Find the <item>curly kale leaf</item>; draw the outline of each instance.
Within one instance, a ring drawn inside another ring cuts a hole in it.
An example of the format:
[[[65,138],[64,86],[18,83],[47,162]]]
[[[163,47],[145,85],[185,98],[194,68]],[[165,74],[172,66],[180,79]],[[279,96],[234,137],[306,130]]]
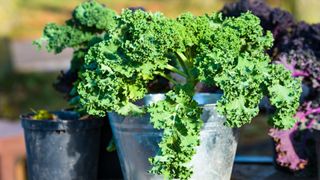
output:
[[[47,42],[46,49],[50,52],[60,53],[63,49],[68,48],[66,47],[78,48],[82,47],[87,42],[91,40],[95,35],[89,32],[84,32],[78,29],[76,29],[72,27],[64,25],[59,25],[52,23],[50,23],[45,26],[43,33],[43,37],[37,41],[35,41],[36,46],[37,45],[41,48],[43,42]]]
[[[131,11],[133,10],[125,9],[117,20],[118,20],[118,26],[116,31],[112,34],[111,33],[111,38],[118,37],[121,42],[121,48],[126,55],[129,56],[131,61],[144,64],[149,63],[150,66],[154,66],[153,64],[163,69],[164,69],[167,64],[169,60],[170,54],[170,50],[174,52],[180,49],[184,49],[183,38],[180,34],[184,29],[184,27],[160,13],[152,13],[139,10]]]
[[[237,18],[226,18],[225,20],[221,20],[221,16],[214,15],[210,17],[213,24],[216,24],[211,32],[211,34],[204,36],[199,45],[199,52],[195,59],[194,63],[199,76],[200,81],[209,84],[215,84],[214,78],[224,74],[224,72],[230,72],[237,64],[241,59],[246,60],[246,57],[252,56],[250,63],[256,63],[260,61],[268,61],[270,60],[265,58],[264,50],[272,45],[272,38],[270,32],[263,36],[263,31],[259,23],[259,19],[250,13],[247,13]],[[217,25],[220,20],[221,23]]]
[[[201,113],[201,109],[188,93],[182,89],[176,89],[178,90],[171,91],[166,94],[166,99],[151,105],[148,110],[151,116],[151,122],[155,128],[163,130],[163,135],[162,140],[159,144],[160,150],[156,156],[149,159],[154,168],[150,169],[152,173],[161,174],[170,179],[178,179],[185,180],[190,178],[192,174],[192,169],[186,164],[191,161],[192,156],[196,153],[196,148],[200,142],[199,137],[201,128],[203,123],[200,117]]]
[[[77,86],[77,91],[80,97],[80,103],[86,110],[90,114],[94,115],[105,116],[107,111],[114,110],[121,114],[127,114],[129,110],[137,110],[137,107],[131,103],[131,102],[142,98],[146,92],[146,85],[142,78],[133,67],[126,63],[127,59],[122,56],[118,46],[110,40],[99,43],[90,49],[85,58],[85,64],[83,69],[80,74],[79,79]]]
[[[313,139],[310,132],[299,132],[297,126],[294,127],[288,130],[270,129],[269,134],[273,139],[275,141],[276,151],[277,152],[276,161],[280,166],[286,167],[293,171],[297,171],[303,169],[308,165],[309,161],[307,157],[305,152],[307,151],[307,142]],[[297,139],[301,140],[299,141],[295,140]]]
[[[124,10],[117,20],[118,26],[107,36],[105,41],[99,43],[91,48],[86,56],[84,68],[77,86],[81,101],[81,105],[86,109],[89,114],[100,115],[104,115],[107,110],[114,110],[121,114],[126,114],[132,109],[137,110],[136,106],[131,103],[142,98],[146,92],[147,83],[152,80],[167,67],[170,53],[168,49],[174,49],[181,40],[176,39],[180,37],[174,36],[176,31],[173,20],[170,20],[158,13],[154,14],[145,12],[141,10],[131,11],[133,10]]]
[[[270,30],[275,38],[274,46],[268,53],[273,57],[272,62],[276,64],[282,64],[290,71],[293,77],[301,77],[303,84],[308,86],[309,91],[302,100],[315,100],[319,98],[320,86],[320,42],[320,24],[308,24],[305,22],[299,22],[294,19],[292,14],[286,11],[276,8],[269,7],[265,2],[261,1],[241,0],[241,1],[227,5],[223,8],[222,12],[227,16],[240,16],[240,14],[249,10],[254,14],[260,18],[262,27],[266,30]],[[299,111],[296,115],[297,121],[295,126],[288,130],[271,129],[270,135],[273,137],[276,144],[277,157],[277,161],[279,165],[293,171],[304,169],[314,168],[312,161],[314,155],[310,153],[306,155],[305,152],[313,148],[309,142],[311,138],[311,125],[305,125],[314,122],[315,115],[311,114],[307,115],[311,110],[306,109],[307,102],[300,104]],[[283,94],[278,93],[276,100],[287,96],[288,91],[278,87],[269,88],[274,94],[277,91],[282,90]],[[287,125],[294,123],[292,119],[285,122],[292,122]],[[282,76],[273,74],[273,77]],[[283,116],[283,113],[278,112],[279,115]],[[288,105],[283,104],[283,109]],[[308,128],[300,128],[305,126]],[[280,120],[278,116],[278,121]]]
[[[199,52],[195,59],[194,63],[195,70],[199,75],[199,80],[207,85],[215,84],[223,90],[224,94],[221,100],[218,102],[217,109],[220,113],[224,114],[227,118],[226,124],[232,127],[239,127],[246,123],[249,123],[253,117],[257,115],[259,111],[258,106],[263,96],[263,90],[261,87],[265,79],[265,73],[268,69],[268,64],[270,61],[264,50],[272,45],[272,38],[269,32],[264,36],[259,19],[250,13],[247,13],[237,18],[227,18],[223,20],[221,16],[215,15],[209,16],[211,21],[215,24],[211,33],[203,37],[200,42]]]
[[[73,18],[67,21],[66,21],[65,25],[58,25],[54,23],[50,23],[46,25],[44,29],[42,38],[35,42],[41,49],[43,41],[47,43],[46,47],[49,52],[59,53],[64,49],[68,47],[76,49],[81,48],[88,48],[92,42],[100,42],[95,39],[100,39],[101,35],[116,27],[116,13],[112,10],[105,7],[101,4],[94,1],[85,2],[76,7],[73,12]],[[106,31],[104,33],[102,30]]]
[[[221,11],[225,16],[230,17],[230,16],[237,17],[244,13],[248,11],[250,11],[261,20],[261,23],[260,23],[264,30],[268,30],[272,32],[273,36],[275,39],[276,45],[279,38],[280,38],[288,32],[289,28],[293,26],[295,24],[295,20],[292,14],[286,11],[268,6],[266,2],[258,0],[241,0],[237,2],[225,5]]]
[[[298,106],[298,102],[301,91],[300,81],[292,78],[289,71],[286,70],[279,65],[270,65],[270,59],[264,51],[272,46],[272,36],[268,31],[265,35],[260,23],[260,19],[250,13],[246,13],[236,18],[226,18],[213,32],[209,39],[205,40],[201,47],[203,53],[199,53],[195,60],[195,64],[196,70],[199,74],[199,80],[207,84],[216,84],[223,90],[224,94],[222,98],[217,105],[217,110],[227,118],[226,124],[232,127],[239,127],[248,122],[259,113],[258,106],[262,98],[267,95],[271,98],[271,103],[279,109],[270,123],[279,128],[291,128],[295,121],[293,117]],[[269,92],[265,89],[269,86]]]
[[[263,81],[263,75],[260,68],[258,64],[251,63],[249,57],[244,57],[246,58],[240,60],[238,65],[229,72],[225,72],[219,76],[215,78],[215,80],[219,86],[224,92],[222,99],[218,101],[217,108],[218,112],[226,115],[227,119],[226,124],[231,127],[240,127],[246,123],[250,123],[251,119],[257,115],[259,111],[258,105],[263,97],[263,92],[260,86]]]
[[[272,64],[267,76],[268,80],[266,84],[269,97],[271,104],[277,108],[275,114],[272,119],[271,124],[277,128],[284,129],[288,129],[292,127],[297,120],[294,116],[299,105],[299,100],[302,89],[301,80],[296,78],[294,80],[291,76],[291,72],[287,70],[281,65],[273,65]]]
[[[285,52],[288,53],[293,50],[303,51],[307,51],[312,52],[317,59],[315,60],[319,61],[320,57],[320,44],[319,46],[320,37],[319,39],[320,33],[320,24],[308,24],[305,22],[298,22],[291,27],[289,28],[288,26],[288,33],[287,33],[282,37],[278,39],[279,43],[277,43],[275,48],[276,54]]]
[[[204,40],[209,38],[212,34],[214,29],[220,26],[223,20],[221,14],[213,13],[212,15],[198,16],[194,16],[193,14],[189,13],[184,13],[177,18],[177,22],[182,25],[185,29],[182,30],[184,31],[180,31],[180,34],[183,38],[183,42],[187,48],[192,48],[187,52],[186,52],[186,56],[194,56],[197,54],[194,54],[197,49],[196,49]],[[182,49],[182,52],[187,51]]]
[[[40,49],[45,44],[46,49],[50,52],[59,53],[66,48],[71,48],[74,50],[70,68],[67,72],[62,72],[54,86],[58,91],[65,94],[68,99],[72,99],[70,104],[77,105],[79,97],[75,90],[74,91],[75,82],[78,78],[78,73],[83,65],[85,55],[90,47],[102,41],[104,35],[116,26],[115,19],[116,15],[114,11],[103,6],[95,1],[88,2],[85,2],[76,7],[73,12],[73,16],[70,20],[66,21],[64,25],[59,25],[52,23],[45,26],[42,38],[34,42]]]
[[[284,65],[287,69],[291,71],[293,77],[302,77],[303,81],[303,83],[314,89],[319,92],[320,88],[320,61],[317,60],[317,58],[313,52],[314,51],[311,51],[299,49],[300,50],[291,50],[291,51],[287,53],[287,52],[280,53],[274,60],[276,63],[280,63]]]
[[[73,16],[74,20],[83,26],[88,27],[93,27],[100,30],[104,30],[108,31],[116,26],[116,22],[115,20],[116,12],[111,9],[105,7],[101,4],[95,1],[88,1],[90,2],[85,2],[81,4],[77,7],[75,9],[73,12]]]

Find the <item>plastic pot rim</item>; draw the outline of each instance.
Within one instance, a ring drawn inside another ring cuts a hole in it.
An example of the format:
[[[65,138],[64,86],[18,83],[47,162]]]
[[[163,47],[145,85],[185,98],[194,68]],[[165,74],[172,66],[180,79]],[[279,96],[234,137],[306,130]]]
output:
[[[80,117],[78,113],[74,111],[70,111],[60,110],[61,111],[56,111],[50,112],[58,116],[58,120],[35,120],[31,118],[34,113],[30,113],[23,115],[20,116],[21,124],[24,129],[34,130],[45,131],[72,131],[76,130],[76,131],[80,130],[97,129],[101,127],[103,125],[104,121],[100,118],[88,118],[80,120],[79,119]]]

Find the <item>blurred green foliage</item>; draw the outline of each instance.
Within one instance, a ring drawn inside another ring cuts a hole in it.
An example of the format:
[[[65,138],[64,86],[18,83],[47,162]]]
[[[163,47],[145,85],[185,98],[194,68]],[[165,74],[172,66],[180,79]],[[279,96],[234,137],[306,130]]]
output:
[[[25,113],[30,112],[32,108],[36,110],[41,109],[47,109],[52,110],[64,108],[67,108],[68,106],[62,96],[56,92],[52,87],[52,83],[55,79],[57,75],[56,73],[36,74],[24,74],[10,73],[5,76],[0,82],[1,86],[0,91],[0,117],[3,117],[7,119],[17,120],[19,115]]]
[[[13,120],[17,120],[19,115],[23,113],[30,112],[32,108],[36,110],[41,109],[47,109],[52,110],[64,108],[67,108],[68,106],[66,102],[61,95],[52,88],[52,84],[55,80],[58,74],[59,73],[42,73],[22,74],[14,72],[12,67],[10,54],[9,43],[9,39],[0,39],[0,105],[0,117]]]

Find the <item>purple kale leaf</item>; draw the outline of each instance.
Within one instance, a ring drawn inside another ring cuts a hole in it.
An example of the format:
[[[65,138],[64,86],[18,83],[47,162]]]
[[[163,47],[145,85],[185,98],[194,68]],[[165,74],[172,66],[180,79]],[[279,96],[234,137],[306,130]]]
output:
[[[250,11],[255,15],[259,17],[261,21],[261,26],[266,30],[268,30],[272,32],[275,40],[276,41],[283,35],[287,32],[289,27],[293,26],[295,23],[294,17],[288,12],[277,8],[272,8],[267,5],[264,1],[254,0],[241,0],[238,2],[225,5],[223,9],[222,8],[222,13],[226,16],[240,16],[242,12],[243,13]]]
[[[276,157],[276,161],[281,167],[286,167],[292,171],[296,171],[304,169],[309,163],[314,164],[314,156],[315,152],[313,138],[311,129],[314,125],[319,123],[320,117],[320,103],[316,101],[310,101],[304,103],[296,114],[296,116],[299,120],[294,127],[288,130],[279,130],[274,128],[270,129],[269,135],[272,137],[275,143]]]
[[[294,140],[296,135],[298,135],[297,126],[295,126],[295,127],[289,130],[270,129],[269,135],[272,137],[275,143],[276,156],[276,160],[279,165],[283,167],[286,167],[294,171],[300,170],[304,168],[308,163],[307,155],[306,157],[304,152],[303,154],[304,149],[300,148],[306,147],[302,144],[306,141],[296,141]],[[297,149],[298,146],[300,149]]]
[[[290,31],[288,31],[285,35],[280,38],[277,44],[275,44],[275,47],[278,52],[288,52],[291,50],[295,50],[312,51],[317,60],[319,61],[320,57],[320,24],[315,24],[311,25],[304,22],[299,22],[294,25],[294,26],[290,27]]]
[[[302,77],[303,79],[303,83],[315,89],[320,89],[320,61],[317,60],[317,58],[314,53],[310,50],[305,50],[300,49],[296,50],[291,50],[289,53],[285,52],[281,53],[273,59],[274,62],[283,64],[286,68],[292,72],[292,76],[297,77]]]

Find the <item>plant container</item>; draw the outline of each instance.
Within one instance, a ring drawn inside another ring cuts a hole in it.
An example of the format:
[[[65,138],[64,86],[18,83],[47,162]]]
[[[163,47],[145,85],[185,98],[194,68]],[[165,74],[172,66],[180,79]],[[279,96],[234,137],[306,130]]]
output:
[[[123,179],[119,159],[116,151],[112,151],[112,152],[107,151],[107,148],[112,137],[112,133],[111,128],[108,122],[107,122],[103,124],[103,125],[101,133],[100,146],[99,164],[98,171],[98,179],[101,180],[111,180],[109,179],[118,180]],[[106,121],[106,119],[104,118],[100,118],[104,121]]]
[[[215,103],[221,96],[221,94],[215,94],[199,93],[194,96],[194,98],[203,109],[203,112],[201,118],[204,122],[200,135],[200,146],[197,147],[197,152],[189,164],[193,167],[193,174],[191,178],[193,180],[230,180],[235,155],[238,139],[238,130],[236,129],[230,128],[224,125],[225,118],[217,113],[215,109]],[[154,175],[148,172],[151,168],[148,158],[155,156],[159,149],[158,144],[160,141],[162,136],[162,132],[153,128],[153,127],[150,123],[150,116],[147,114],[143,116],[134,117],[130,116],[121,116],[116,113],[108,112],[111,127],[113,132],[124,178],[126,180],[162,180],[164,176]],[[164,99],[164,94],[148,94],[143,100],[145,105]]]
[[[315,141],[316,152],[317,160],[316,158],[317,162],[317,176],[318,178],[316,179],[320,180],[320,124],[319,126],[318,124],[314,126],[313,136]]]
[[[92,180],[97,179],[100,142],[101,128],[104,122],[99,119],[80,119],[79,114],[71,111],[60,111],[53,113],[57,116],[57,120],[33,120],[32,118],[33,114],[23,115],[21,117],[21,121],[24,131],[27,153],[27,158],[28,180],[34,180]]]

